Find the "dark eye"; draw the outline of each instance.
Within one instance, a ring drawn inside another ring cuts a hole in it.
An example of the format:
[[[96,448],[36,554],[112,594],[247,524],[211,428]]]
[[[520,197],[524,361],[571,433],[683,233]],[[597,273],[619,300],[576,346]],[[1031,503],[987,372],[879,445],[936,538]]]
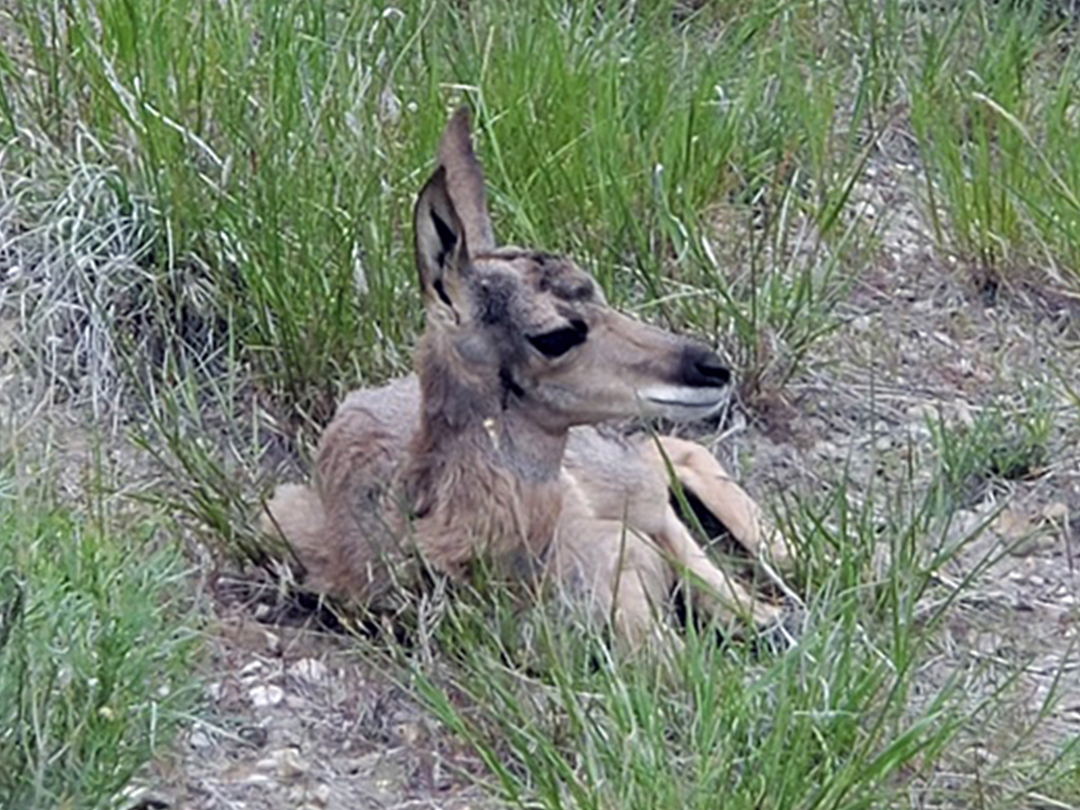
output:
[[[588,328],[584,321],[575,320],[568,326],[546,333],[527,337],[531,344],[546,357],[553,359],[562,356],[571,349],[585,341],[588,333]]]

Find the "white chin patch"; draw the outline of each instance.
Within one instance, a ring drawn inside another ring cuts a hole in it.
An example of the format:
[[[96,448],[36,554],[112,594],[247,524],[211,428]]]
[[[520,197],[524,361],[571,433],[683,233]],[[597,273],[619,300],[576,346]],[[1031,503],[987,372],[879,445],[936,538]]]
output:
[[[647,415],[653,415],[683,421],[702,419],[714,414],[721,409],[728,400],[729,389],[725,387],[654,386],[638,389],[637,394],[643,409]]]

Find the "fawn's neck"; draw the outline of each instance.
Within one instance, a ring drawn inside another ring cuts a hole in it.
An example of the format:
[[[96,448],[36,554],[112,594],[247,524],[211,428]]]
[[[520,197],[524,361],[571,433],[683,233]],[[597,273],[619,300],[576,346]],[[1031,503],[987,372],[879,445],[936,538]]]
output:
[[[562,505],[561,472],[568,431],[546,429],[528,418],[518,398],[507,398],[498,384],[480,385],[461,379],[434,378],[421,372],[421,412],[419,428],[409,451],[402,482],[408,510],[412,514],[417,543],[430,560],[451,574],[481,554],[499,558],[541,558],[554,535]]]

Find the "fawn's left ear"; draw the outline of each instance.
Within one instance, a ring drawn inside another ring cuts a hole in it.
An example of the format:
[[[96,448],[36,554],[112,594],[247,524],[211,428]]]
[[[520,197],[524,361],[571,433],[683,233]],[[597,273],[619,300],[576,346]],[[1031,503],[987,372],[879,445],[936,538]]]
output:
[[[467,243],[472,255],[489,252],[495,248],[493,231],[486,203],[485,185],[482,169],[474,153],[470,127],[468,107],[462,106],[453,115],[444,132],[439,145],[438,158],[440,164],[446,170],[446,188],[464,230]]]

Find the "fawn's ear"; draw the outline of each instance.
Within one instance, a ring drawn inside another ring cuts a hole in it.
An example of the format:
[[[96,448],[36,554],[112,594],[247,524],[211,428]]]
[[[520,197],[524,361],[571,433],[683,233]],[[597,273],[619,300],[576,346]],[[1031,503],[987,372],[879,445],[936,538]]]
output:
[[[439,164],[446,169],[446,187],[465,232],[467,243],[473,255],[490,251],[495,248],[493,232],[487,208],[484,179],[482,169],[473,151],[468,108],[463,106],[456,111],[447,125],[440,142],[438,153]]]
[[[421,289],[429,306],[449,308],[455,321],[460,321],[459,301],[462,278],[467,271],[469,262],[465,231],[447,189],[445,167],[439,166],[420,193],[414,211],[415,251]]]
[[[471,256],[494,249],[494,240],[486,203],[483,173],[473,151],[467,108],[461,107],[451,119],[441,139],[438,152],[438,167],[419,195],[414,212],[415,247],[420,281],[427,303],[450,309],[456,321],[460,321],[460,300],[461,282],[469,267]]]

